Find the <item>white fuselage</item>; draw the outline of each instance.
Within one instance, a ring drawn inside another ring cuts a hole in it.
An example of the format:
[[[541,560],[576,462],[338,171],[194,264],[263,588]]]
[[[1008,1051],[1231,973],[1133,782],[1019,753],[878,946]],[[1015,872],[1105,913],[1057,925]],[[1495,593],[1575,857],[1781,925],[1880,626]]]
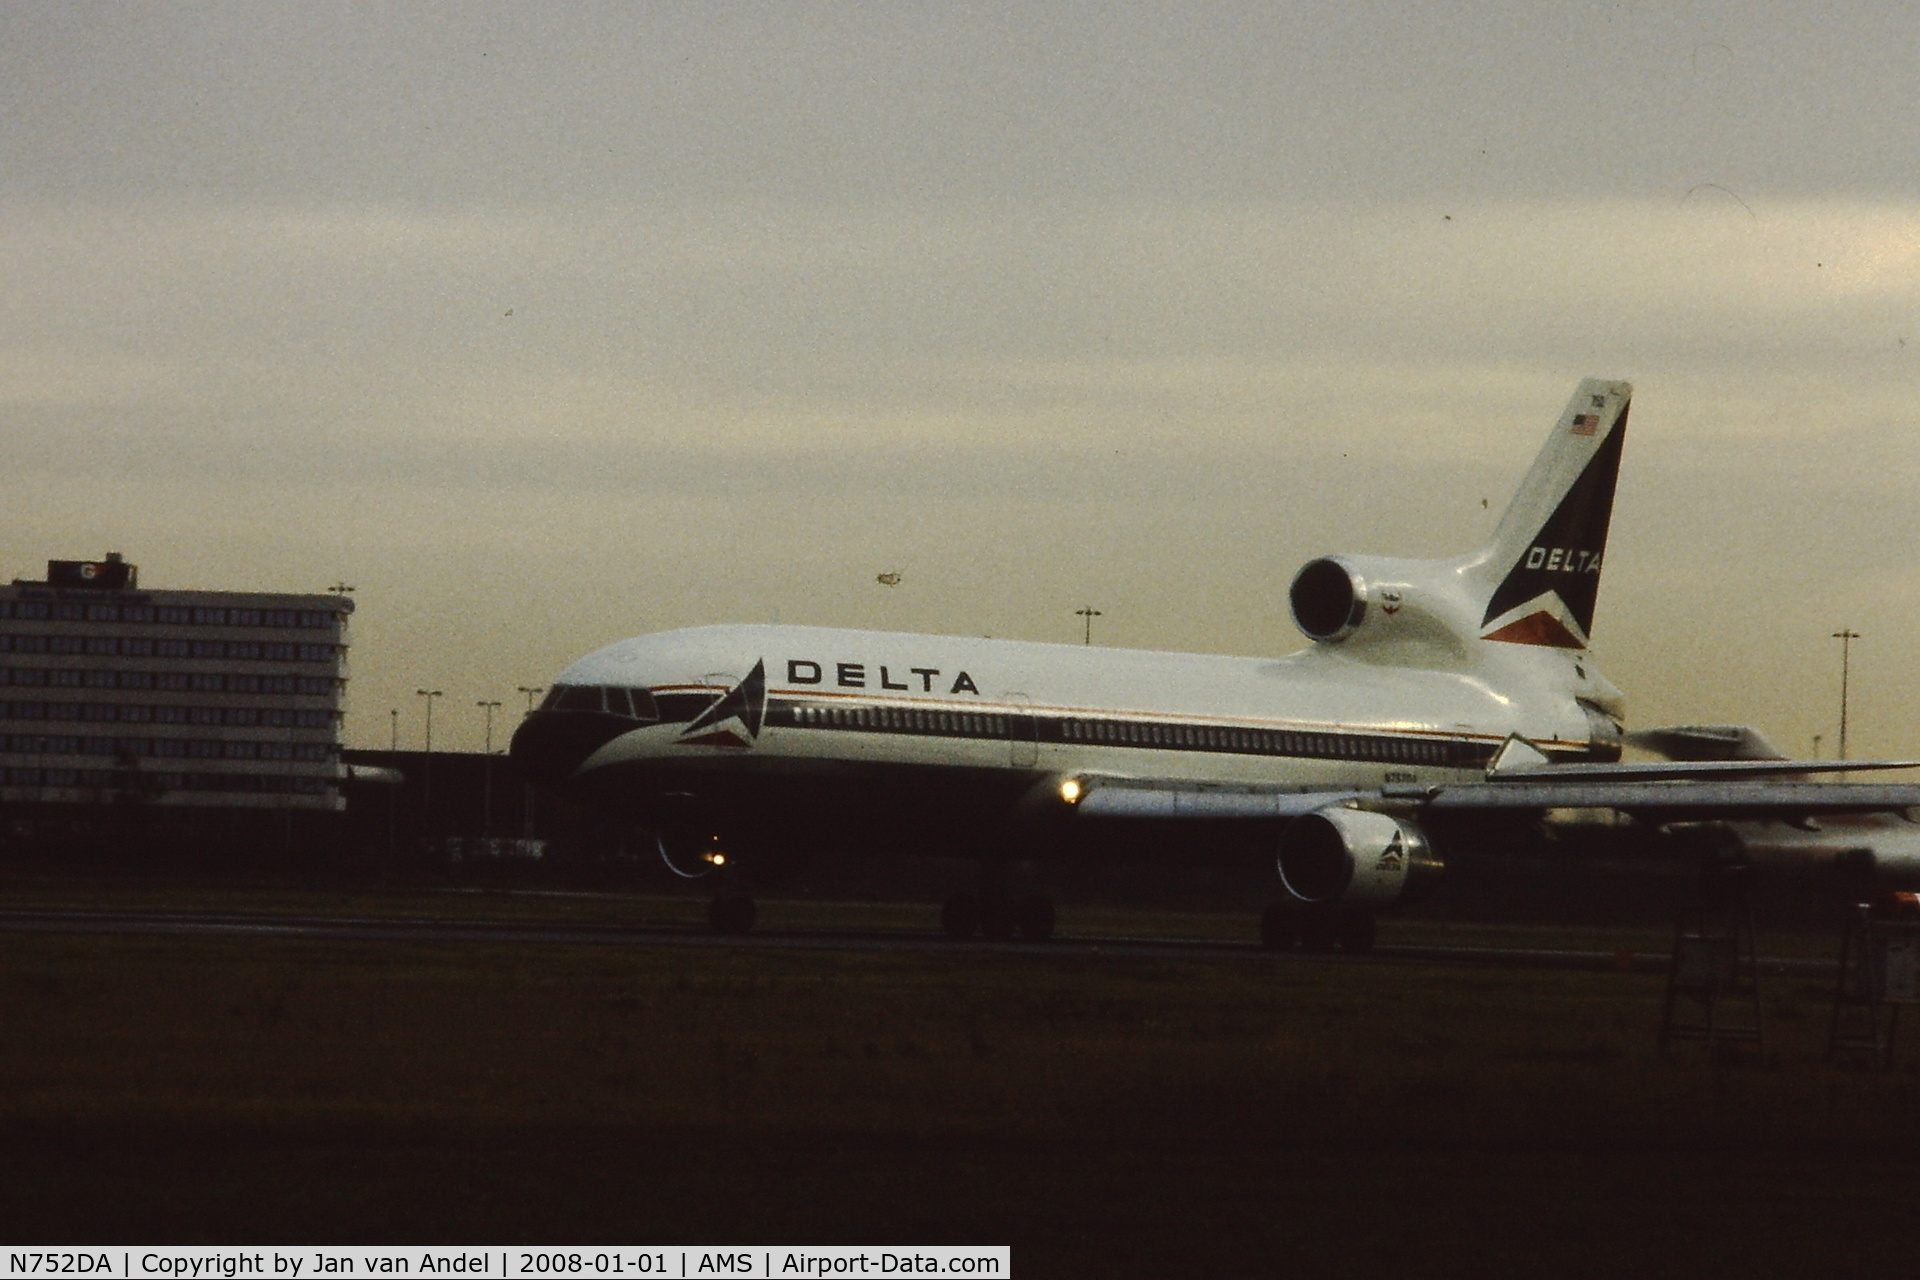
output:
[[[1509,734],[1520,734],[1553,756],[1587,754],[1590,724],[1573,698],[1515,671],[1447,670],[1375,665],[1318,647],[1280,658],[1246,658],[998,640],[771,625],[721,625],[658,633],[621,641],[576,661],[559,677],[558,685],[645,689],[664,707],[678,695],[711,704],[764,664],[766,714],[756,733],[722,745],[686,740],[687,717],[668,715],[610,738],[579,763],[582,775],[613,766],[734,759],[912,765],[1312,787],[1330,783],[1444,781],[1478,771]]]

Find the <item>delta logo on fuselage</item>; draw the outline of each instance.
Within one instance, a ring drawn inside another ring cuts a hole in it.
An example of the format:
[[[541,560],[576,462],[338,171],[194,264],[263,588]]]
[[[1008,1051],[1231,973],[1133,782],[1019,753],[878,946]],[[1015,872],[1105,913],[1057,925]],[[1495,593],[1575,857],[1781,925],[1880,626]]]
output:
[[[979,688],[969,673],[961,669],[949,680],[941,668],[921,667],[896,668],[891,665],[848,661],[822,662],[809,659],[788,659],[786,666],[787,684],[798,686],[828,686],[846,689],[876,689],[888,691],[979,695]],[[675,738],[679,745],[748,749],[757,741],[765,716],[767,697],[766,662],[761,658],[741,683],[726,691]],[[908,678],[896,680],[896,672]]]
[[[785,667],[788,685],[807,686],[831,685],[840,688],[934,693],[937,681],[948,695],[963,694],[979,695],[979,689],[968,672],[961,670],[949,682],[941,669],[924,667],[897,667],[845,661],[827,663],[806,659],[789,659]]]

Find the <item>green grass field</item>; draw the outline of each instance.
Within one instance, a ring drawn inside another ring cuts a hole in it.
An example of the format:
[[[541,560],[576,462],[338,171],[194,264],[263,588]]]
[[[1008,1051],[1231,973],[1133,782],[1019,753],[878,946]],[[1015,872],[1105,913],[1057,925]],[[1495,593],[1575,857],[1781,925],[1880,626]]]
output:
[[[1011,1243],[1021,1276],[1489,1276],[1916,1275],[1920,1260],[1911,1212],[1920,1188],[1920,1079],[1913,1042],[1888,1073],[1824,1063],[1825,985],[1779,980],[1768,989],[1770,1054],[1713,1064],[1693,1045],[1663,1059],[1653,1046],[1662,983],[1650,976],[1346,964],[1260,957],[1174,961],[1087,956],[353,943],[0,935],[0,1228],[11,1242]]]

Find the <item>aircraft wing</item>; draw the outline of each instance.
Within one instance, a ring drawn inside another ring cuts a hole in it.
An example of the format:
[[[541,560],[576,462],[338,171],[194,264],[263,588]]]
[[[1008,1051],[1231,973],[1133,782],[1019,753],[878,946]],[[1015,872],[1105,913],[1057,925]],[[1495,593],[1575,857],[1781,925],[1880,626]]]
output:
[[[1285,819],[1368,798],[1380,798],[1378,792],[1339,790],[1303,792],[1224,787],[1186,787],[1133,780],[1082,779],[1083,793],[1075,803],[1075,813],[1088,818],[1235,820]]]
[[[1515,780],[1440,786],[1429,791],[1422,804],[1433,811],[1517,811],[1580,808],[1612,808],[1656,824],[1683,821],[1790,818],[1825,814],[1893,812],[1920,807],[1920,784],[1885,784],[1732,779],[1680,781],[1621,780]]]
[[[1432,812],[1527,813],[1558,809],[1603,808],[1618,810],[1655,824],[1684,821],[1775,819],[1920,809],[1920,785],[1782,780],[1771,777],[1723,777],[1709,771],[1700,777],[1638,776],[1630,772],[1608,774],[1577,766],[1558,777],[1560,770],[1530,770],[1525,777],[1428,786],[1409,785],[1304,791],[1242,787],[1182,785],[1178,782],[1080,776],[1071,803],[1079,817],[1109,819],[1236,820],[1284,820],[1332,807],[1398,806]]]

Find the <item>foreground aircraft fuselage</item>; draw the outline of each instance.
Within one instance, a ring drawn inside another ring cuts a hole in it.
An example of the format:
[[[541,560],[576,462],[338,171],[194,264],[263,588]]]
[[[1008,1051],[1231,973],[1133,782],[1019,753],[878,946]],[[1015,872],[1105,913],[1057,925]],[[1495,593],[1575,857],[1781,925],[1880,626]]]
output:
[[[977,857],[984,871],[979,895],[948,902],[949,932],[1048,932],[1051,906],[1008,899],[1000,870],[1008,859],[1042,856],[1070,841],[1148,839],[1180,848],[1235,839],[1273,851],[1292,910],[1267,913],[1267,940],[1365,946],[1373,912],[1438,867],[1428,832],[1450,820],[1486,820],[1568,805],[1567,785],[1615,789],[1589,801],[1668,819],[1697,817],[1707,801],[1686,775],[1618,764],[1625,707],[1586,653],[1631,393],[1625,382],[1582,382],[1487,545],[1455,560],[1395,560],[1341,555],[1309,561],[1290,587],[1294,619],[1313,644],[1286,658],[1245,658],[789,626],[713,626],[639,636],[571,664],[514,736],[513,756],[526,774],[619,824],[646,831],[670,866],[689,877],[784,848],[814,846]],[[1796,793],[1807,812],[1871,809],[1862,792]],[[716,927],[745,928],[752,911],[737,891],[716,900]],[[1765,804],[1744,778],[1749,791],[1721,804]]]

